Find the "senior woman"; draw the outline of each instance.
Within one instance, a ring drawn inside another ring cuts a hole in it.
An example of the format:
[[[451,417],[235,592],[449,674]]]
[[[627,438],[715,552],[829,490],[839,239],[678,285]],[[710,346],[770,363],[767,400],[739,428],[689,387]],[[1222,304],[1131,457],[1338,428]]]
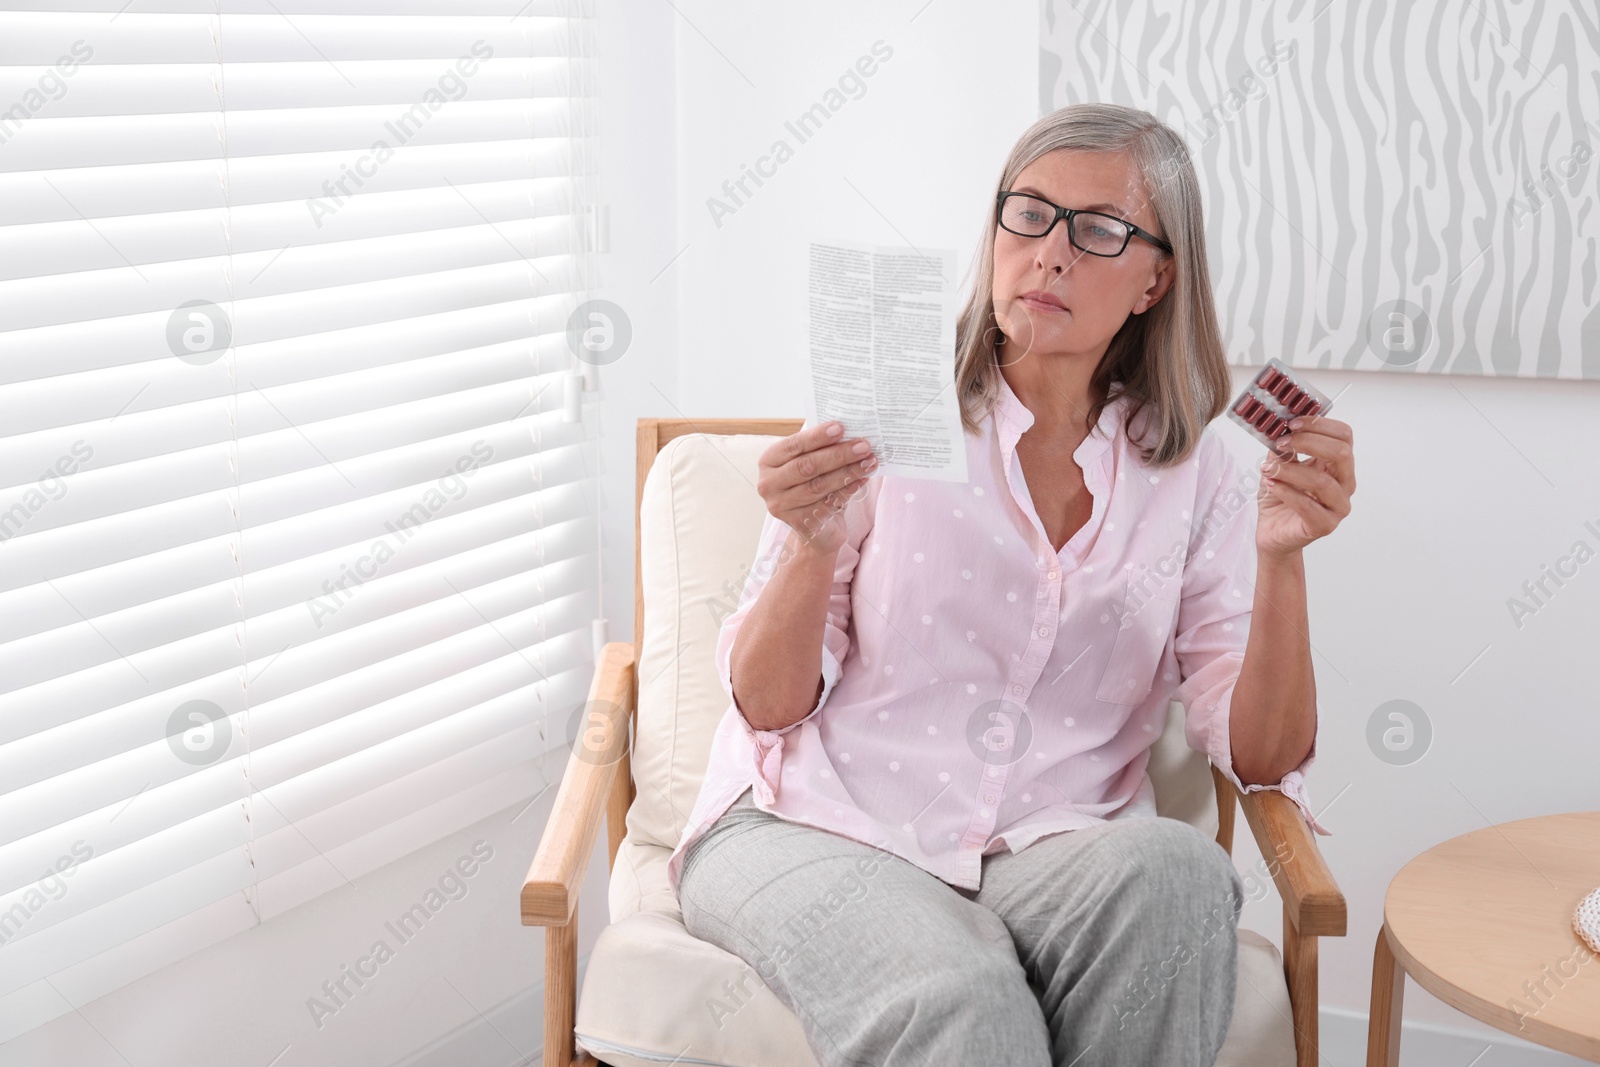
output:
[[[762,453],[758,488],[770,512],[739,608],[722,623],[715,659],[732,702],[715,735],[706,779],[668,868],[689,932],[742,958],[797,1016],[821,1065],[1212,1065],[1232,1019],[1242,882],[1226,852],[1190,824],[1157,815],[1146,765],[1173,698],[1184,705],[1187,740],[1242,790],[1282,789],[1321,834],[1303,791],[1319,721],[1310,654],[1302,550],[1347,515],[1354,486],[1350,427],[1323,417],[1295,426],[1283,459],[1241,471],[1211,427],[1232,391],[1209,284],[1197,180],[1179,136],[1144,111],[1087,103],[1048,114],[1022,136],[1004,166],[959,327],[954,386],[962,408],[969,480],[961,484],[872,474],[875,458],[836,424],[808,425]]]

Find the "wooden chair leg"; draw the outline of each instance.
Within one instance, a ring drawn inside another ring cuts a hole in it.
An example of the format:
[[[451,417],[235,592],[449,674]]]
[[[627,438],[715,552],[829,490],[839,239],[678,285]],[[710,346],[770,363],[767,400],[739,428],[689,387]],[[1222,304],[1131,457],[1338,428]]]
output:
[[[1290,996],[1292,1021],[1295,1032],[1296,1059],[1297,1067],[1318,1067],[1319,1052],[1318,939],[1316,935],[1303,935],[1297,929],[1285,904],[1283,917],[1284,970]]]
[[[1369,1009],[1369,1034],[1367,1060],[1368,1067],[1397,1067],[1401,1043],[1405,973],[1393,954],[1388,938],[1386,924],[1379,929],[1375,946],[1371,998]]]
[[[574,1067],[574,1043],[577,947],[577,910],[574,906],[572,917],[565,926],[546,926],[543,1067]]]

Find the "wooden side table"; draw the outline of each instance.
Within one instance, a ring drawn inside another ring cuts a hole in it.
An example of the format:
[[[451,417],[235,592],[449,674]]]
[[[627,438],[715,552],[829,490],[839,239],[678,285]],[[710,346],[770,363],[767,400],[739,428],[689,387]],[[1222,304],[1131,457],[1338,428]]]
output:
[[[1409,862],[1391,881],[1375,949],[1367,1067],[1394,1067],[1398,1062],[1405,975],[1464,1013],[1519,1037],[1584,1059],[1600,1063],[1600,955],[1589,949],[1572,928],[1572,914],[1581,900],[1600,885],[1600,812],[1580,812],[1525,819],[1475,831],[1439,844]]]

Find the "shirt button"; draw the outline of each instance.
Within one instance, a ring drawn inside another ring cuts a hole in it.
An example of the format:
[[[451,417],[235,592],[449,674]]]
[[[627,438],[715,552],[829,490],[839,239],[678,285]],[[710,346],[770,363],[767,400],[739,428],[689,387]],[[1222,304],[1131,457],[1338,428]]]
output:
[[[1019,694],[1023,691],[1023,687],[1019,684],[1013,684],[1011,688],[1014,694]]]
[[[1040,637],[1045,637],[1049,635],[1050,631],[1047,626],[1040,626],[1037,632]]]
[[[1047,575],[1048,579],[1053,580],[1057,579],[1059,575],[1059,572],[1055,570],[1050,570]]]

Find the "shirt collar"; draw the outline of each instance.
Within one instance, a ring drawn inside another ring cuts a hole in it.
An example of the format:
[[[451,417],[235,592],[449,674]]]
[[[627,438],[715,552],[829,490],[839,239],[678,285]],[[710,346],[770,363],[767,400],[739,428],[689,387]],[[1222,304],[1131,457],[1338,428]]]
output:
[[[996,408],[999,434],[1003,454],[1008,462],[1021,435],[1034,424],[1035,416],[1018,398],[1003,376],[998,374],[1000,398]],[[1097,432],[1089,434],[1074,453],[1074,460],[1086,471],[1090,462],[1098,461],[1109,449],[1122,430],[1122,412],[1127,400],[1126,395],[1119,395],[1104,406],[1097,424]]]

